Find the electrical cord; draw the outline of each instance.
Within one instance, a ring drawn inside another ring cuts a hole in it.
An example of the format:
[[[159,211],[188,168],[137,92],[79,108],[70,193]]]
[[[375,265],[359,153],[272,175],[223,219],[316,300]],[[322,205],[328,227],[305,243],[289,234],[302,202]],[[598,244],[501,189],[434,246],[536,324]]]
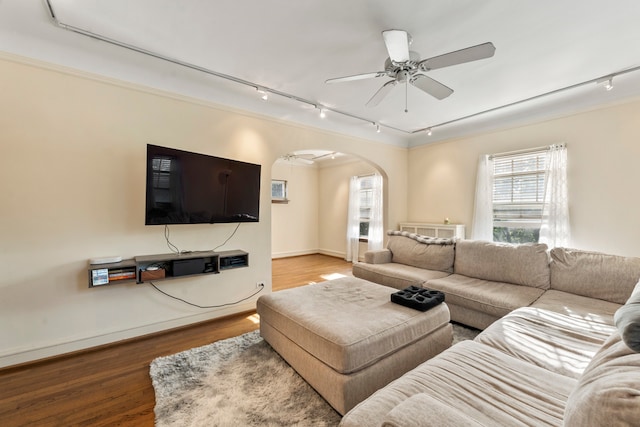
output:
[[[219,248],[225,245],[236,233],[241,223],[239,221],[236,227],[232,233],[224,242],[213,249],[214,252]]]
[[[175,245],[170,241],[170,231],[168,225],[165,224],[164,236],[166,241],[167,245],[172,252],[178,254],[183,254],[192,253],[192,251],[182,251]],[[235,229],[227,239],[221,244],[211,250],[215,252],[219,248],[225,245],[236,233],[241,223],[239,221]]]
[[[182,253],[177,246],[170,242],[170,232],[169,228],[167,224],[165,224],[164,236],[166,241],[167,245],[172,252],[177,254]]]
[[[217,305],[208,305],[203,306],[190,302],[178,297],[172,295],[158,288],[153,282],[148,282],[152,287],[159,292],[171,298],[182,302],[189,305],[202,309],[217,308],[234,305],[247,300],[251,298],[259,293],[264,289],[264,285],[262,283],[259,289],[251,295],[247,297],[234,302]]]

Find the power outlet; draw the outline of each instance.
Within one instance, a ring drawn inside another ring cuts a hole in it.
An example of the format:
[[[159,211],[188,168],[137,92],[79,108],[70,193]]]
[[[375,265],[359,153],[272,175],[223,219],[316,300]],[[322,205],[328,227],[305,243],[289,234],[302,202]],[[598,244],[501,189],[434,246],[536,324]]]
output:
[[[258,281],[256,284],[256,289],[260,289],[265,287],[265,286],[264,282]]]

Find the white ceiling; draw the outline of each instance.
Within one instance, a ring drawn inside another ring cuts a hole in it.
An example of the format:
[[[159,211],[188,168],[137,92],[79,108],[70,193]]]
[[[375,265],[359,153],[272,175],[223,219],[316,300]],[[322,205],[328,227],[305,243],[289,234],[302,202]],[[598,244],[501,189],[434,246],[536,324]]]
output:
[[[46,0],[0,0],[0,50],[207,100],[211,102],[345,134],[407,146],[563,115],[640,95],[640,71],[614,77],[615,88],[609,92],[596,82],[544,97],[538,96],[640,66],[640,3],[636,0],[616,0],[609,2],[590,0],[535,1],[491,0],[397,0],[393,2],[378,0],[251,0],[247,1],[229,0],[49,0],[59,25],[55,25],[49,14]],[[427,72],[430,76],[455,90],[452,96],[439,101],[411,86],[399,85],[374,109],[364,105],[388,77],[327,85],[323,82],[329,78],[383,70],[388,55],[380,32],[386,29],[403,29],[413,36],[412,50],[418,52],[423,59],[489,41],[496,45],[495,57]],[[260,100],[255,89],[211,74],[224,74],[295,98],[271,94],[267,102]],[[161,59],[64,29],[66,25],[157,55]],[[331,111],[321,120],[313,106],[300,100],[325,106]],[[435,126],[432,137],[416,131]],[[382,124],[382,132],[376,135],[374,123]],[[406,94],[409,112],[404,113]],[[500,107],[519,102],[510,108]]]

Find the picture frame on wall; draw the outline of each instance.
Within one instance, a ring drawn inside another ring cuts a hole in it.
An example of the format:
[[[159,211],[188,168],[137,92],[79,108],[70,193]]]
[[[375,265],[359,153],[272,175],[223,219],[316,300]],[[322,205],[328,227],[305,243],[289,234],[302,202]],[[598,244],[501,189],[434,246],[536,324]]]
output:
[[[271,193],[272,203],[289,203],[288,197],[288,193],[287,182],[286,180],[272,180],[271,185]]]

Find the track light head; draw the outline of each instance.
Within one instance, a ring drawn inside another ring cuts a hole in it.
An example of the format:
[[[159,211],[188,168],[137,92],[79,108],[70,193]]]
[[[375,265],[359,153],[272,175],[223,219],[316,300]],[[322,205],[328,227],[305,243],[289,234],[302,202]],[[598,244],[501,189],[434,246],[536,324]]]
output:
[[[432,128],[428,128],[427,130],[426,128],[426,132],[427,136],[431,136],[432,134]]]
[[[605,88],[608,92],[609,91],[613,89],[613,77],[610,77],[605,84]]]
[[[259,93],[261,98],[263,101],[267,101],[268,99],[268,92],[265,90],[259,87],[256,87],[257,92]]]

